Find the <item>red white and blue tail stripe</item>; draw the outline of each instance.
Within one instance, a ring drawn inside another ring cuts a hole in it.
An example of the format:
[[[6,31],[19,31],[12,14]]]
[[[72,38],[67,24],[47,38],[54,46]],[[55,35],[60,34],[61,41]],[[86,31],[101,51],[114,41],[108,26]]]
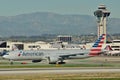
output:
[[[92,47],[92,49],[90,51],[89,55],[93,56],[97,55],[101,52],[102,48],[103,43],[104,45],[105,36],[107,35],[103,34],[102,34],[94,44]]]

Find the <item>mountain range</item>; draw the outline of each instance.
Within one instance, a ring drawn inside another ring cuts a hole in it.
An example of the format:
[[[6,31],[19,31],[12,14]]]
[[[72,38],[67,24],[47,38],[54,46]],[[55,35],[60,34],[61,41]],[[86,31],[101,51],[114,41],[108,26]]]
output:
[[[36,12],[34,13],[22,14],[14,16],[0,16],[0,35],[1,37],[12,36],[29,36],[45,34],[64,34],[75,35],[95,33],[96,35],[97,31],[97,21],[95,16],[85,15],[70,15],[66,14],[66,15],[54,13],[48,12]],[[107,23],[107,29],[108,33],[112,34],[117,33],[119,33],[120,27],[120,19],[118,18],[108,18]]]

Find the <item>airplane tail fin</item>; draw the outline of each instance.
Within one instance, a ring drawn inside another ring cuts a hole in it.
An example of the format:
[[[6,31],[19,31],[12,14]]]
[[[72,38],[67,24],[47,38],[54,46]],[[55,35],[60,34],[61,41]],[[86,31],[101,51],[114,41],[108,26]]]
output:
[[[103,49],[109,51],[113,51],[113,50],[110,45],[108,45]]]
[[[12,51],[19,50],[16,45],[13,44],[12,47]]]
[[[91,49],[89,55],[94,56],[99,55],[102,49],[102,45],[104,44],[105,36],[107,35],[103,34],[102,34],[94,44]]]

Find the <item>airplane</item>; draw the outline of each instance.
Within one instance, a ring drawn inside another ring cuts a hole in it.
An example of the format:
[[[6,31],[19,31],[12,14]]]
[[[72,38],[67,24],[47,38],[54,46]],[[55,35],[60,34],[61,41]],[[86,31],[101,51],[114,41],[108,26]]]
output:
[[[102,51],[102,45],[104,44],[105,34],[102,34],[94,44],[91,49],[73,49],[69,50],[65,49],[47,50],[18,50],[10,51],[4,55],[3,54],[3,58],[8,59],[12,62],[10,63],[13,64],[13,61],[16,60],[32,60],[32,62],[41,62],[43,60],[48,60],[46,61],[50,64],[65,64],[65,62],[63,62],[64,60],[71,59],[78,59],[91,57],[99,55]]]
[[[104,52],[105,55],[114,56],[120,55],[120,51],[114,50],[112,49],[110,45],[107,45],[105,48],[105,52],[104,50],[105,54]]]

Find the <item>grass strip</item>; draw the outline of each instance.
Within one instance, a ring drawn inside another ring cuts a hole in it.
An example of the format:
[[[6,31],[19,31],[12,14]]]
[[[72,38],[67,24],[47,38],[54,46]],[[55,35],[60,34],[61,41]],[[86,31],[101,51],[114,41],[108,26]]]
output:
[[[15,80],[13,79],[18,80],[120,80],[120,73],[78,73],[74,74],[73,72],[73,74],[69,73],[65,74],[66,73],[62,74],[57,73],[51,74],[40,74],[34,73],[36,74],[14,74],[4,75],[0,75],[0,80]]]

